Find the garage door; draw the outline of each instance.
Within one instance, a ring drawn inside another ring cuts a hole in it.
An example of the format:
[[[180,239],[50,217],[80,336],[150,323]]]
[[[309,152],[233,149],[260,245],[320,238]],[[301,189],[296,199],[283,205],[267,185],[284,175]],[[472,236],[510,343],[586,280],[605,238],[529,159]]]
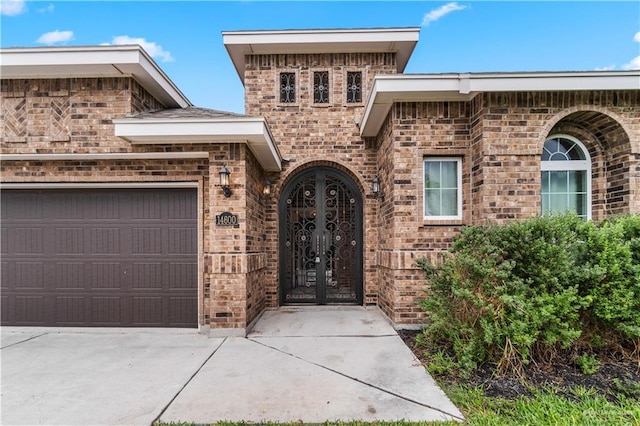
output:
[[[1,194],[1,300],[1,325],[55,326],[158,327],[197,327],[197,194],[196,189],[177,189],[3,190]]]

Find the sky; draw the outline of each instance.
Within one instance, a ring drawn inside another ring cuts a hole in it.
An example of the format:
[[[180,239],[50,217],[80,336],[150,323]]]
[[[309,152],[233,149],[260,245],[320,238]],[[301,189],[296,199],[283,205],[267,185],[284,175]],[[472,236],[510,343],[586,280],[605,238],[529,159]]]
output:
[[[445,1],[287,1],[281,2],[259,1],[48,1],[0,0],[0,47],[79,46],[109,44],[141,44],[169,77],[195,106],[244,113],[244,94],[242,85],[222,42],[221,31],[344,28],[420,27],[419,41],[404,73],[624,70],[640,68],[640,3],[636,1]]]

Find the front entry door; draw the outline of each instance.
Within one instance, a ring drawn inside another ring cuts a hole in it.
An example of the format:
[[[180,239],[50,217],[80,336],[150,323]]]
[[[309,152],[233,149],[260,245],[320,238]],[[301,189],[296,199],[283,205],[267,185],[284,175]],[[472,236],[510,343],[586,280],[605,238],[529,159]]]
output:
[[[301,173],[284,188],[280,202],[280,274],[281,304],[302,303],[320,304],[335,303],[362,304],[362,199],[359,191],[351,179],[340,171],[328,168],[316,168]]]

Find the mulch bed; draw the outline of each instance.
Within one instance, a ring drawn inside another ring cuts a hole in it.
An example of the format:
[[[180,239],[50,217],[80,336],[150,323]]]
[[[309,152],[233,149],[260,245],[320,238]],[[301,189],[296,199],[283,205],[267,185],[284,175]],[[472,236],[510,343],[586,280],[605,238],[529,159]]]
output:
[[[531,396],[531,390],[550,386],[566,396],[571,397],[570,389],[579,386],[592,389],[610,400],[615,400],[617,395],[623,394],[627,397],[640,399],[640,364],[638,360],[624,358],[604,352],[594,354],[601,365],[594,374],[583,374],[579,367],[568,357],[556,357],[552,363],[538,364],[531,363],[526,366],[521,377],[513,375],[496,375],[496,365],[484,364],[474,371],[469,378],[462,379],[454,374],[445,374],[436,378],[448,383],[462,383],[475,387],[481,387],[487,396],[512,399],[524,396]],[[400,330],[398,333],[405,343],[425,365],[427,361],[423,347],[418,347],[415,343],[415,337],[420,332],[411,330]]]

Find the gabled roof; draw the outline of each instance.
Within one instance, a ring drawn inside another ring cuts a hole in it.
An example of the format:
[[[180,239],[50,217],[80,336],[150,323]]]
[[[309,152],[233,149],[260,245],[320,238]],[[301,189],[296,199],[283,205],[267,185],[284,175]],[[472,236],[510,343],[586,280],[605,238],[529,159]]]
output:
[[[374,53],[397,52],[397,72],[403,72],[410,57],[417,43],[420,28],[377,28],[375,29],[329,29],[262,31],[227,31],[222,33],[224,44],[240,78],[244,83],[245,61],[245,55],[256,54],[303,54],[338,53]]]
[[[191,106],[191,102],[187,98],[169,78],[141,46],[135,45],[109,45],[104,46],[43,47],[27,48],[6,48],[0,49],[0,75],[2,79],[45,78],[90,77],[117,77],[130,76],[137,80],[141,85],[168,108]]]
[[[375,75],[373,87],[366,102],[359,133],[364,137],[376,136],[394,103],[399,102],[460,101],[469,101],[479,93],[486,92],[524,92],[602,90],[640,90],[640,70],[627,71],[552,72],[498,73],[430,74],[402,75]]]
[[[113,120],[115,135],[127,140],[134,144],[185,144],[198,143],[202,144],[231,143],[246,143],[264,169],[271,172],[281,170],[283,160],[266,121],[263,117],[255,117],[203,108],[188,107],[140,113],[126,118]]]

